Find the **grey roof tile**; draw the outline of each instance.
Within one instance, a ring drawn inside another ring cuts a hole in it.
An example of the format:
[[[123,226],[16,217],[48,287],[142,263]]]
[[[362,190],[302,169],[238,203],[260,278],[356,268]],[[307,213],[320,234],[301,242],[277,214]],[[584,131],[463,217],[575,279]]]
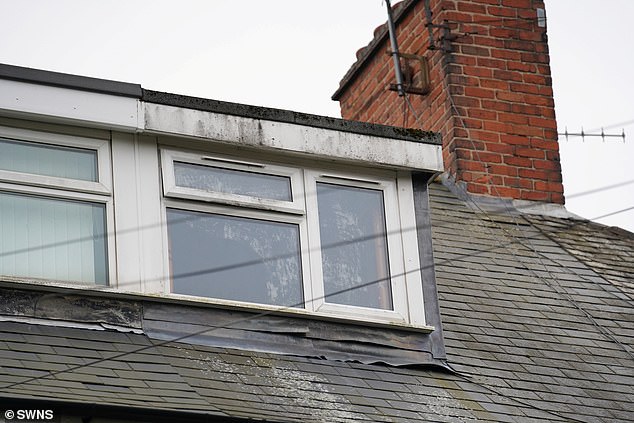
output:
[[[146,335],[1,322],[0,327],[0,387],[31,377],[46,376],[46,370],[86,365],[71,372],[2,390],[8,395],[148,407],[188,412],[194,410],[257,419],[310,422],[388,421],[489,422],[626,421],[634,419],[634,359],[604,331],[609,331],[622,343],[632,345],[634,330],[634,282],[634,237],[618,236],[598,225],[586,223],[572,226],[564,219],[518,216],[514,218],[477,214],[440,185],[431,184],[432,213],[437,285],[448,362],[459,374],[452,374],[433,368],[372,365],[182,344],[169,344],[139,352],[135,350],[153,343]],[[513,236],[523,239],[530,237],[530,246],[517,245]],[[124,352],[131,353],[113,360],[107,357]]]

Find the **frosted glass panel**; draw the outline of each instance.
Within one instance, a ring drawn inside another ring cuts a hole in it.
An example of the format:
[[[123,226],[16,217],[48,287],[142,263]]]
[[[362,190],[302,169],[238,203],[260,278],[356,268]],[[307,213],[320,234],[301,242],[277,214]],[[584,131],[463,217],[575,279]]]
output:
[[[317,183],[317,192],[323,274],[326,302],[333,303],[382,309],[393,309],[389,270],[383,195],[382,190],[376,190],[322,183]]]
[[[107,284],[107,264],[105,230],[105,205],[99,204],[0,192],[0,274],[5,275],[91,283],[103,285]]]
[[[0,169],[11,171],[66,178],[98,182],[97,163],[97,150],[58,146],[0,138]]]
[[[175,181],[177,186],[200,189],[204,191],[234,194],[284,201],[292,201],[291,186],[289,177],[215,167],[206,166],[180,162],[174,162]]]
[[[285,306],[303,307],[299,230],[298,225],[172,209],[167,209],[169,243],[174,293]]]

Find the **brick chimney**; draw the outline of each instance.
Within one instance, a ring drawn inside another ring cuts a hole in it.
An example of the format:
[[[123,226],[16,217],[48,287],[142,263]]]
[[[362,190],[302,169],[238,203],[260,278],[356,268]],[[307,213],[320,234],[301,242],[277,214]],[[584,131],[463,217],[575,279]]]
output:
[[[470,193],[516,199],[540,201],[563,204],[564,200],[545,22],[544,2],[540,0],[407,0],[394,6],[394,14],[401,66],[405,74],[407,100],[394,90],[395,78],[393,62],[389,52],[390,47],[387,25],[379,26],[371,43],[357,52],[357,61],[346,74],[333,98],[340,101],[342,117],[346,119],[429,130],[441,133],[443,140],[443,156],[446,171]]]

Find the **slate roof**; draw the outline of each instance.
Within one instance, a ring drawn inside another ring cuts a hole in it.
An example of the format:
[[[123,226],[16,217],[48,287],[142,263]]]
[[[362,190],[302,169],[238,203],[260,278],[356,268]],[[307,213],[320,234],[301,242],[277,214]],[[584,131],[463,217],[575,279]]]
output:
[[[131,407],[140,415],[161,412],[207,421],[211,416],[232,421],[247,419],[285,422],[414,421],[443,422],[577,422],[611,422],[634,421],[634,234],[586,221],[506,212],[485,212],[477,203],[459,198],[441,184],[431,185],[432,227],[438,293],[449,371],[439,366],[391,366],[266,353],[192,344],[185,342],[166,343],[143,334],[85,324],[67,328],[52,320],[27,318],[16,309],[0,311],[0,391],[5,402],[19,399],[43,401],[61,406],[95,404],[113,409]]]

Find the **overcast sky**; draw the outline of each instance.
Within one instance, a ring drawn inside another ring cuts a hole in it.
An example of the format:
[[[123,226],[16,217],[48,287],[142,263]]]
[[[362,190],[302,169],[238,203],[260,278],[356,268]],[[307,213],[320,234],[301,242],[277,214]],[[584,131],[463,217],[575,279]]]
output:
[[[82,0],[0,0],[0,62],[8,64],[137,83],[148,89],[339,117],[338,103],[329,100],[340,80],[355,59],[355,51],[370,42],[374,28],[387,19],[385,7],[380,0],[261,1],[125,0],[96,1]],[[557,118],[560,132],[600,131],[603,126],[608,134],[626,132],[626,142],[619,138],[560,138],[565,192],[569,211],[591,219],[634,206],[634,85],[630,76],[634,62],[634,51],[631,47],[631,26],[634,21],[634,0],[545,0]],[[634,209],[598,221],[634,231]]]

